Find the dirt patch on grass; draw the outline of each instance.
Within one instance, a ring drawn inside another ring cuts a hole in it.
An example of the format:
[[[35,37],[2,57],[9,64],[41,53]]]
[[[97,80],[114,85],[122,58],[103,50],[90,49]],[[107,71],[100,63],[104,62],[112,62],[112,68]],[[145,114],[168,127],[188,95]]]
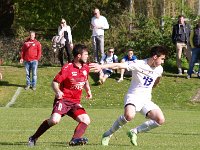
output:
[[[194,102],[200,102],[200,90],[199,88],[196,94],[192,99],[191,101]]]

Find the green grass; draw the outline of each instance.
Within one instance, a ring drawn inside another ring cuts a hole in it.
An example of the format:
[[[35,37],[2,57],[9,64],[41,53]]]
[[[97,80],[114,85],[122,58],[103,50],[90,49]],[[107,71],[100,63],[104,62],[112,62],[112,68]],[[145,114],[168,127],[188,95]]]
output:
[[[198,111],[186,111],[164,110],[166,118],[166,124],[150,132],[146,133],[142,133],[138,135],[138,147],[133,147],[129,141],[128,137],[126,136],[126,132],[133,127],[143,122],[144,120],[143,116],[138,114],[135,120],[129,123],[121,129],[111,138],[109,147],[104,147],[100,145],[101,136],[111,125],[116,118],[122,113],[122,109],[88,109],[88,113],[90,116],[92,121],[85,135],[89,140],[89,145],[82,147],[76,147],[75,149],[91,149],[92,150],[96,149],[100,150],[102,149],[111,150],[120,149],[118,150],[127,149],[138,149],[142,150],[147,149],[151,150],[160,149],[180,150],[189,149],[198,149],[200,144],[199,138],[200,134],[200,129],[199,125],[200,119]],[[12,109],[1,108],[0,111],[1,115],[0,118],[1,122],[0,127],[0,149],[4,150],[7,149],[11,150],[14,149],[18,149],[22,150],[27,149],[27,140],[29,136],[33,134],[42,121],[49,116],[51,109],[49,108],[46,109],[42,108],[10,108]],[[75,147],[70,147],[66,144],[70,139],[76,124],[72,119],[68,117],[64,117],[61,122],[61,123],[55,126],[50,129],[37,141],[37,146],[32,149],[50,150],[54,150],[73,149]]]
[[[116,80],[120,75],[115,75],[106,81],[104,85],[100,86],[95,85],[95,81],[97,80],[97,75],[91,72],[90,77],[90,82],[93,95],[93,99],[89,101],[85,99],[85,93],[83,93],[83,105],[88,112],[92,120],[91,124],[86,132],[85,136],[89,138],[89,145],[82,147],[69,147],[65,144],[71,139],[76,124],[77,123],[68,117],[64,117],[60,124],[53,127],[40,138],[36,147],[32,148],[33,149],[50,150],[59,149],[107,149],[111,150],[146,149],[164,149],[162,150],[170,149],[179,150],[188,149],[199,149],[200,141],[199,142],[200,130],[199,124],[200,120],[200,103],[191,102],[192,98],[200,87],[200,80],[196,78],[193,78],[189,80],[185,79],[185,76],[179,76],[169,73],[165,73],[158,87],[153,90],[153,99],[162,109],[166,118],[166,123],[161,127],[147,133],[139,134],[138,137],[138,147],[133,147],[130,143],[126,135],[126,132],[133,127],[140,124],[145,120],[144,117],[138,114],[135,119],[135,120],[129,123],[113,136],[108,147],[104,147],[100,145],[101,135],[110,127],[117,117],[123,113],[123,98],[130,84],[130,78],[126,78],[123,82],[117,84]],[[27,140],[29,136],[33,134],[43,120],[50,116],[52,104],[54,98],[54,94],[50,86],[53,78],[59,70],[59,67],[40,67],[38,70],[38,82],[36,91],[28,90],[29,91],[22,90],[15,103],[11,108],[5,108],[5,106],[11,99],[18,87],[23,87],[25,84],[25,72],[24,67],[2,67],[1,71],[3,75],[3,79],[0,83],[0,121],[0,149],[5,150],[18,149],[22,150],[27,149]]]

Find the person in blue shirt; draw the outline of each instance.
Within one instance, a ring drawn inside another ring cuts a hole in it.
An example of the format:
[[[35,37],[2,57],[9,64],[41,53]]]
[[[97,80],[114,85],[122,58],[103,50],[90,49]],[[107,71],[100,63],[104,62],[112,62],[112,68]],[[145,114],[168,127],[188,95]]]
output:
[[[128,51],[127,55],[126,55],[122,58],[121,63],[130,63],[136,60],[137,60],[137,58],[134,54],[133,49],[128,49]],[[120,72],[121,75],[118,81],[118,82],[122,82],[124,77],[124,74],[130,75],[131,77],[131,72],[124,69],[121,69]]]

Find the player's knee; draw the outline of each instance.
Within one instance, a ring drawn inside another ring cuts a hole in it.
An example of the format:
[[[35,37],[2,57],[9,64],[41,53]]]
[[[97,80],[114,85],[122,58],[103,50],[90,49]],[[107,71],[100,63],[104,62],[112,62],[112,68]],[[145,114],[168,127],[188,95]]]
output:
[[[86,124],[87,125],[91,124],[89,123],[91,122],[89,117],[85,117],[87,118],[83,118],[82,122]]]
[[[52,126],[53,126],[59,123],[61,121],[57,119],[49,119],[48,122],[49,125]]]
[[[131,121],[134,117],[134,115],[128,114],[127,114],[124,116],[127,121]]]
[[[165,118],[163,116],[162,118],[158,118],[156,122],[160,125],[164,124],[165,120]]]

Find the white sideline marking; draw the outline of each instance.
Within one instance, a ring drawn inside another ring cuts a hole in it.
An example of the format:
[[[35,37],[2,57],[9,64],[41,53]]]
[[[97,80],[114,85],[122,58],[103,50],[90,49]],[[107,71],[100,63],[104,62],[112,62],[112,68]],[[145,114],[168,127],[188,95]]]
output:
[[[22,89],[22,87],[18,87],[18,88],[13,96],[11,100],[5,107],[8,108],[15,103],[16,100]]]

